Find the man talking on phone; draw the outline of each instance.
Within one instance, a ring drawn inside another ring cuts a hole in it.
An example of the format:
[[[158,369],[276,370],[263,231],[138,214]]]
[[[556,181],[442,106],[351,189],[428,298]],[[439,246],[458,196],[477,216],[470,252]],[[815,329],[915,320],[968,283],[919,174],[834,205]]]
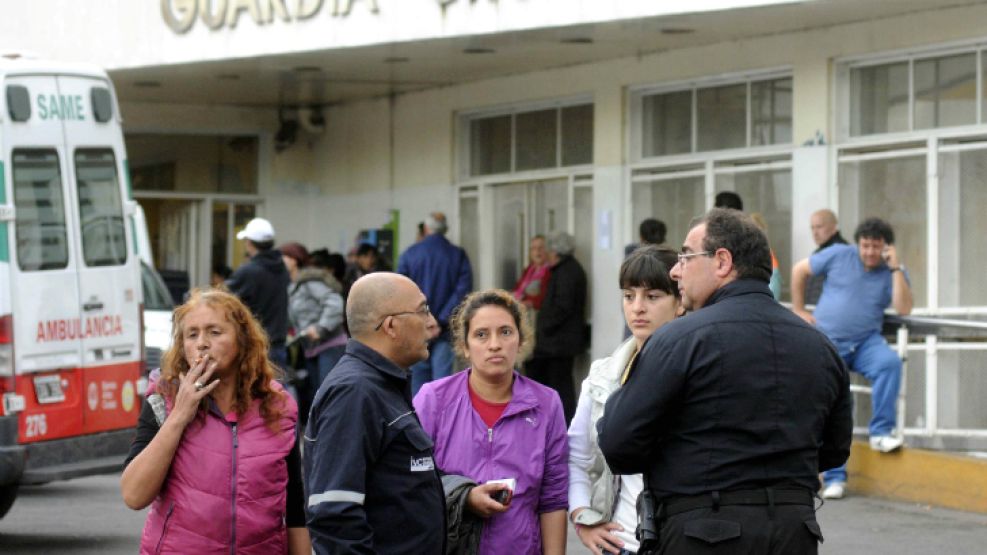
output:
[[[797,263],[792,270],[792,310],[808,322],[815,325],[829,337],[850,369],[859,373],[872,382],[872,416],[869,427],[871,449],[889,453],[900,448],[904,440],[894,435],[896,423],[896,400],[899,393],[902,365],[900,358],[889,346],[881,334],[884,310],[890,304],[899,315],[907,315],[912,311],[913,300],[906,268],[900,261],[894,243],[894,233],[890,224],[878,218],[868,218],[859,224],[854,235],[855,245],[833,245]],[[838,499],[845,495],[846,465],[824,472],[823,498]],[[822,292],[813,315],[805,310],[804,293],[808,277],[826,276]]]

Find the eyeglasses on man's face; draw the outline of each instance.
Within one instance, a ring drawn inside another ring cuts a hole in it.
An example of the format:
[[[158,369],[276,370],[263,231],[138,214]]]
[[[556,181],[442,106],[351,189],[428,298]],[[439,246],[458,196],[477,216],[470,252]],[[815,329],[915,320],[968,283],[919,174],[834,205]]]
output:
[[[390,317],[395,317],[405,315],[416,314],[421,317],[427,319],[430,315],[430,310],[428,304],[424,304],[418,309],[411,311],[404,311],[385,315],[379,323],[374,329],[374,331],[379,331],[386,319]]]
[[[687,262],[690,259],[697,256],[710,256],[715,253],[709,251],[703,251],[699,252],[683,252],[677,254],[677,264],[684,266]]]

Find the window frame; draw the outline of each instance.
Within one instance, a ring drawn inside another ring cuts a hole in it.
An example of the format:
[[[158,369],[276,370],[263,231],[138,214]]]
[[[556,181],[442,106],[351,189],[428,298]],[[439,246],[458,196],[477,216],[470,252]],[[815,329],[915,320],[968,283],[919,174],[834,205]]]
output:
[[[987,76],[984,65],[987,60],[987,40],[982,39],[961,41],[931,47],[903,49],[876,54],[842,57],[834,60],[831,120],[835,144],[844,145],[867,145],[879,142],[897,142],[926,137],[935,132],[962,133],[972,132],[977,135],[987,122],[987,101],[984,81]],[[915,85],[914,66],[918,62],[971,53],[975,54],[975,122],[971,124],[916,129],[914,120],[915,100]],[[851,106],[850,74],[853,69],[880,66],[903,62],[908,64],[908,130],[853,136],[850,132],[852,114]]]
[[[786,143],[779,143],[768,145],[752,145],[751,136],[752,119],[751,94],[751,83],[781,79],[791,79],[793,89],[793,103],[792,110],[794,127],[794,90],[796,86],[792,66],[782,66],[751,71],[737,72],[657,84],[638,85],[628,88],[628,96],[629,122],[626,139],[629,146],[631,166],[644,166],[669,160],[716,156],[720,153],[725,153],[729,156],[743,156],[754,151],[769,153],[782,149],[790,151],[794,144],[794,128],[792,140]],[[739,84],[744,84],[746,89],[745,144],[739,147],[715,150],[698,150],[698,90]],[[691,91],[691,151],[686,153],[650,156],[645,156],[643,151],[644,141],[643,101],[646,96]]]
[[[549,172],[568,172],[593,166],[593,159],[584,164],[562,165],[564,144],[563,137],[562,110],[566,108],[587,105],[592,107],[595,119],[596,107],[592,95],[576,95],[567,97],[534,102],[514,103],[472,110],[462,111],[457,114],[458,130],[457,148],[459,153],[457,167],[458,183],[481,181],[494,177],[518,176],[539,175]],[[516,119],[517,115],[545,110],[556,110],[555,165],[551,167],[517,170],[516,144]],[[511,116],[510,147],[510,166],[507,172],[471,174],[472,155],[471,132],[471,122],[499,116]],[[595,142],[595,126],[591,137]],[[595,143],[590,151],[595,153]]]

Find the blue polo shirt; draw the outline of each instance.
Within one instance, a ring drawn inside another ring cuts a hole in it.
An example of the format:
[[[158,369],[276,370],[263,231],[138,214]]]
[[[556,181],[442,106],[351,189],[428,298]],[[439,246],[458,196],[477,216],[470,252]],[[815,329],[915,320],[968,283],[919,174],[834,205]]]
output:
[[[892,298],[892,275],[887,265],[883,264],[869,271],[865,268],[855,245],[834,244],[810,256],[809,261],[812,274],[825,276],[825,283],[814,313],[818,328],[835,343],[858,343],[875,333],[879,333],[882,327],[884,309],[890,305]]]

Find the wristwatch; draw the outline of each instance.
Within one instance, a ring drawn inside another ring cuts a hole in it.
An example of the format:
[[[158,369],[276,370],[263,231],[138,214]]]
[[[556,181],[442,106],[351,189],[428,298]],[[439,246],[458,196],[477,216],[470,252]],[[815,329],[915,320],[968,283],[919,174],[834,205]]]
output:
[[[890,269],[890,272],[893,273],[897,271],[902,271],[903,273],[906,269],[906,268],[904,264],[899,264],[898,266]]]

